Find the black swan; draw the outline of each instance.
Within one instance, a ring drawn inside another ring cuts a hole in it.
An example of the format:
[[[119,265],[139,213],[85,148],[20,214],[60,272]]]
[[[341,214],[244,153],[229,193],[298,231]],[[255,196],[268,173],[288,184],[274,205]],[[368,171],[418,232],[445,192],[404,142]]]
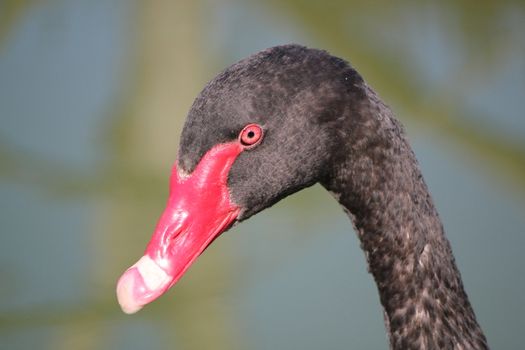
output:
[[[465,292],[450,246],[412,150],[401,126],[390,110],[347,62],[324,51],[295,45],[272,47],[253,55],[229,67],[210,82],[196,99],[189,113],[182,132],[178,159],[171,174],[169,199],[143,257],[123,274],[117,285],[118,300],[124,312],[133,313],[160,296],[180,278],[192,263],[213,240],[235,223],[243,221],[287,196],[318,182],[333,194],[353,222],[366,255],[369,269],[377,284],[391,347],[395,349],[487,349],[488,345]]]

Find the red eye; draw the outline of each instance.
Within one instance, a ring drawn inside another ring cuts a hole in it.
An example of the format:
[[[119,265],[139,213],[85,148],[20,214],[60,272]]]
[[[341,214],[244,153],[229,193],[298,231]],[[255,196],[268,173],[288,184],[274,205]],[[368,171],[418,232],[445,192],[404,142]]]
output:
[[[263,135],[263,131],[262,127],[257,124],[249,124],[244,127],[239,136],[239,140],[241,144],[247,148],[251,148],[257,145],[262,139]]]

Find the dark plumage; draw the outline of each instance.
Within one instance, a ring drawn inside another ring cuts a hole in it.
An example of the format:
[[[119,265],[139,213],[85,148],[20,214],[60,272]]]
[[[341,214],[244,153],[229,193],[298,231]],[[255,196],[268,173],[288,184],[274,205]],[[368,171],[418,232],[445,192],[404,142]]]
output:
[[[242,208],[238,221],[244,220],[288,195],[319,182],[334,195],[353,221],[368,261],[369,269],[377,284],[392,348],[397,349],[487,349],[487,343],[469,302],[441,223],[420,171],[417,161],[400,124],[389,109],[348,63],[325,52],[294,45],[287,45],[268,49],[241,61],[225,70],[209,83],[196,100],[189,114],[182,134],[178,166],[186,173],[191,173],[204,154],[214,145],[235,140],[243,127],[250,123],[259,123],[265,131],[263,142],[254,149],[241,153],[229,172],[228,183],[231,199]]]

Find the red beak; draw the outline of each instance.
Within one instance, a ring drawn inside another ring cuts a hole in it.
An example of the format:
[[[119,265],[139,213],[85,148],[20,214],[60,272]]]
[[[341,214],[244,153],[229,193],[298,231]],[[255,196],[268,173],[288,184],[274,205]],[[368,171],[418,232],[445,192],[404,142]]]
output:
[[[242,152],[243,148],[239,141],[217,145],[205,154],[191,175],[185,176],[179,173],[176,166],[173,167],[170,182],[170,193],[166,208],[159,221],[143,256],[120,277],[117,286],[117,297],[123,311],[130,314],[138,311],[145,305],[158,298],[179,280],[192,263],[216,237],[229,228],[239,214],[240,208],[231,202],[227,184],[228,173],[237,156]]]

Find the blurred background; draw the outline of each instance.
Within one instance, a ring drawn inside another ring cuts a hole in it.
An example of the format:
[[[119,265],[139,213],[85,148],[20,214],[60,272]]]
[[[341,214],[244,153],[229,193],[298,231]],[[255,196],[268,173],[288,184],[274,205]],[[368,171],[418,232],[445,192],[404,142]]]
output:
[[[166,201],[169,170],[175,159],[182,124],[194,98],[207,81],[225,67],[254,52],[274,45],[292,42],[325,49],[350,61],[392,108],[405,125],[443,221],[477,317],[493,349],[519,349],[525,341],[525,288],[523,248],[525,244],[525,5],[523,1],[293,1],[193,0],[183,1],[54,1],[0,0],[0,349],[262,349],[388,349],[377,291],[347,216],[319,185],[294,195],[228,232],[215,242],[171,291],[132,317],[121,313],[115,297],[116,280],[142,253]]]

